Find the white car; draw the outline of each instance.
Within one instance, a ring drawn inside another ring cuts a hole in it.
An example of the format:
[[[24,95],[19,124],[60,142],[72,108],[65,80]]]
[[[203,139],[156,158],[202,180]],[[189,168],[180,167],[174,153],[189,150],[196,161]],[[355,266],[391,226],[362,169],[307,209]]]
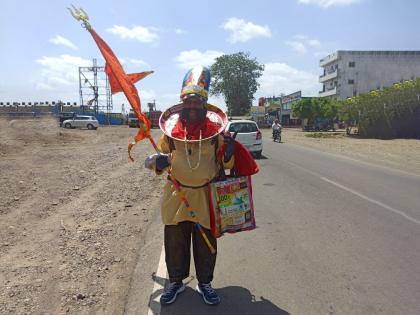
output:
[[[62,122],[62,126],[66,128],[86,128],[90,130],[94,130],[98,128],[99,127],[99,123],[97,119],[93,116],[86,116],[78,115],[73,118],[74,119],[69,119]]]
[[[254,121],[248,120],[232,120],[234,121],[229,121],[225,131],[229,131],[232,137],[236,131],[237,133],[235,140],[236,140],[246,147],[249,152],[253,154],[258,158],[260,158],[262,154],[263,147],[262,142],[262,134],[257,125]]]

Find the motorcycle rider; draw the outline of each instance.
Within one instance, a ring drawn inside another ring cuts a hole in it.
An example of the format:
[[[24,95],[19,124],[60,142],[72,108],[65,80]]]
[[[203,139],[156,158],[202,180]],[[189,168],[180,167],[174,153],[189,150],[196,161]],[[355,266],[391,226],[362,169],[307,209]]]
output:
[[[275,120],[272,125],[272,136],[274,140],[275,138],[275,132],[281,133],[282,127],[280,123],[279,124],[279,119],[275,119]]]

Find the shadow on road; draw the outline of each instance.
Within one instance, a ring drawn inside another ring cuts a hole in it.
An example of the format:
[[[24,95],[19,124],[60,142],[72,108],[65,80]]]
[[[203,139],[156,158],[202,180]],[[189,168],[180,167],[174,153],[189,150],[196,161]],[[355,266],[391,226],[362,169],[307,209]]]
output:
[[[275,305],[270,301],[261,296],[258,300],[248,289],[238,286],[231,286],[217,289],[222,301],[218,306],[209,306],[204,303],[201,296],[192,287],[187,287],[185,291],[179,295],[175,303],[167,306],[162,306],[160,314],[163,315],[181,314],[186,315],[214,314],[247,315],[245,314],[289,315],[287,311],[283,310]],[[154,301],[152,301],[150,307],[153,311],[157,305],[153,305]]]

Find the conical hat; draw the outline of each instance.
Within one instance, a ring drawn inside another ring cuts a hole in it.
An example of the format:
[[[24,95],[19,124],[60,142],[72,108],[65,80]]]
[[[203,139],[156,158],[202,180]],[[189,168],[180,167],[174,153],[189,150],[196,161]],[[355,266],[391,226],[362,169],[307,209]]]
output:
[[[184,77],[180,96],[181,100],[191,95],[196,95],[201,97],[207,100],[208,98],[208,94],[210,83],[210,71],[206,67],[200,66],[196,66],[189,70]]]
[[[163,131],[165,135],[176,140],[183,140],[173,136],[172,132],[175,127],[180,119],[181,112],[185,107],[184,103],[179,103],[169,108],[162,113],[159,120],[159,128]],[[207,137],[201,140],[206,140],[211,138],[221,133],[226,128],[228,121],[226,114],[218,107],[214,105],[210,104],[206,104],[204,108],[208,110],[206,116],[210,121],[218,126],[217,131],[213,134]],[[187,140],[191,142],[201,141],[199,140]]]

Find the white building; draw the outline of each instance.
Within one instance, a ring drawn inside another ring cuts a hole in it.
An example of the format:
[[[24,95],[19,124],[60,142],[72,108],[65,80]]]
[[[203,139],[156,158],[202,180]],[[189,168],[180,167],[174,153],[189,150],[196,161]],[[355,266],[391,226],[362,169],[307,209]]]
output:
[[[420,51],[344,51],[340,50],[320,60],[320,65],[323,69],[324,73],[319,77],[319,82],[323,84],[323,89],[319,93],[319,97],[333,97],[341,100],[388,86],[401,81],[414,79],[420,76]]]

